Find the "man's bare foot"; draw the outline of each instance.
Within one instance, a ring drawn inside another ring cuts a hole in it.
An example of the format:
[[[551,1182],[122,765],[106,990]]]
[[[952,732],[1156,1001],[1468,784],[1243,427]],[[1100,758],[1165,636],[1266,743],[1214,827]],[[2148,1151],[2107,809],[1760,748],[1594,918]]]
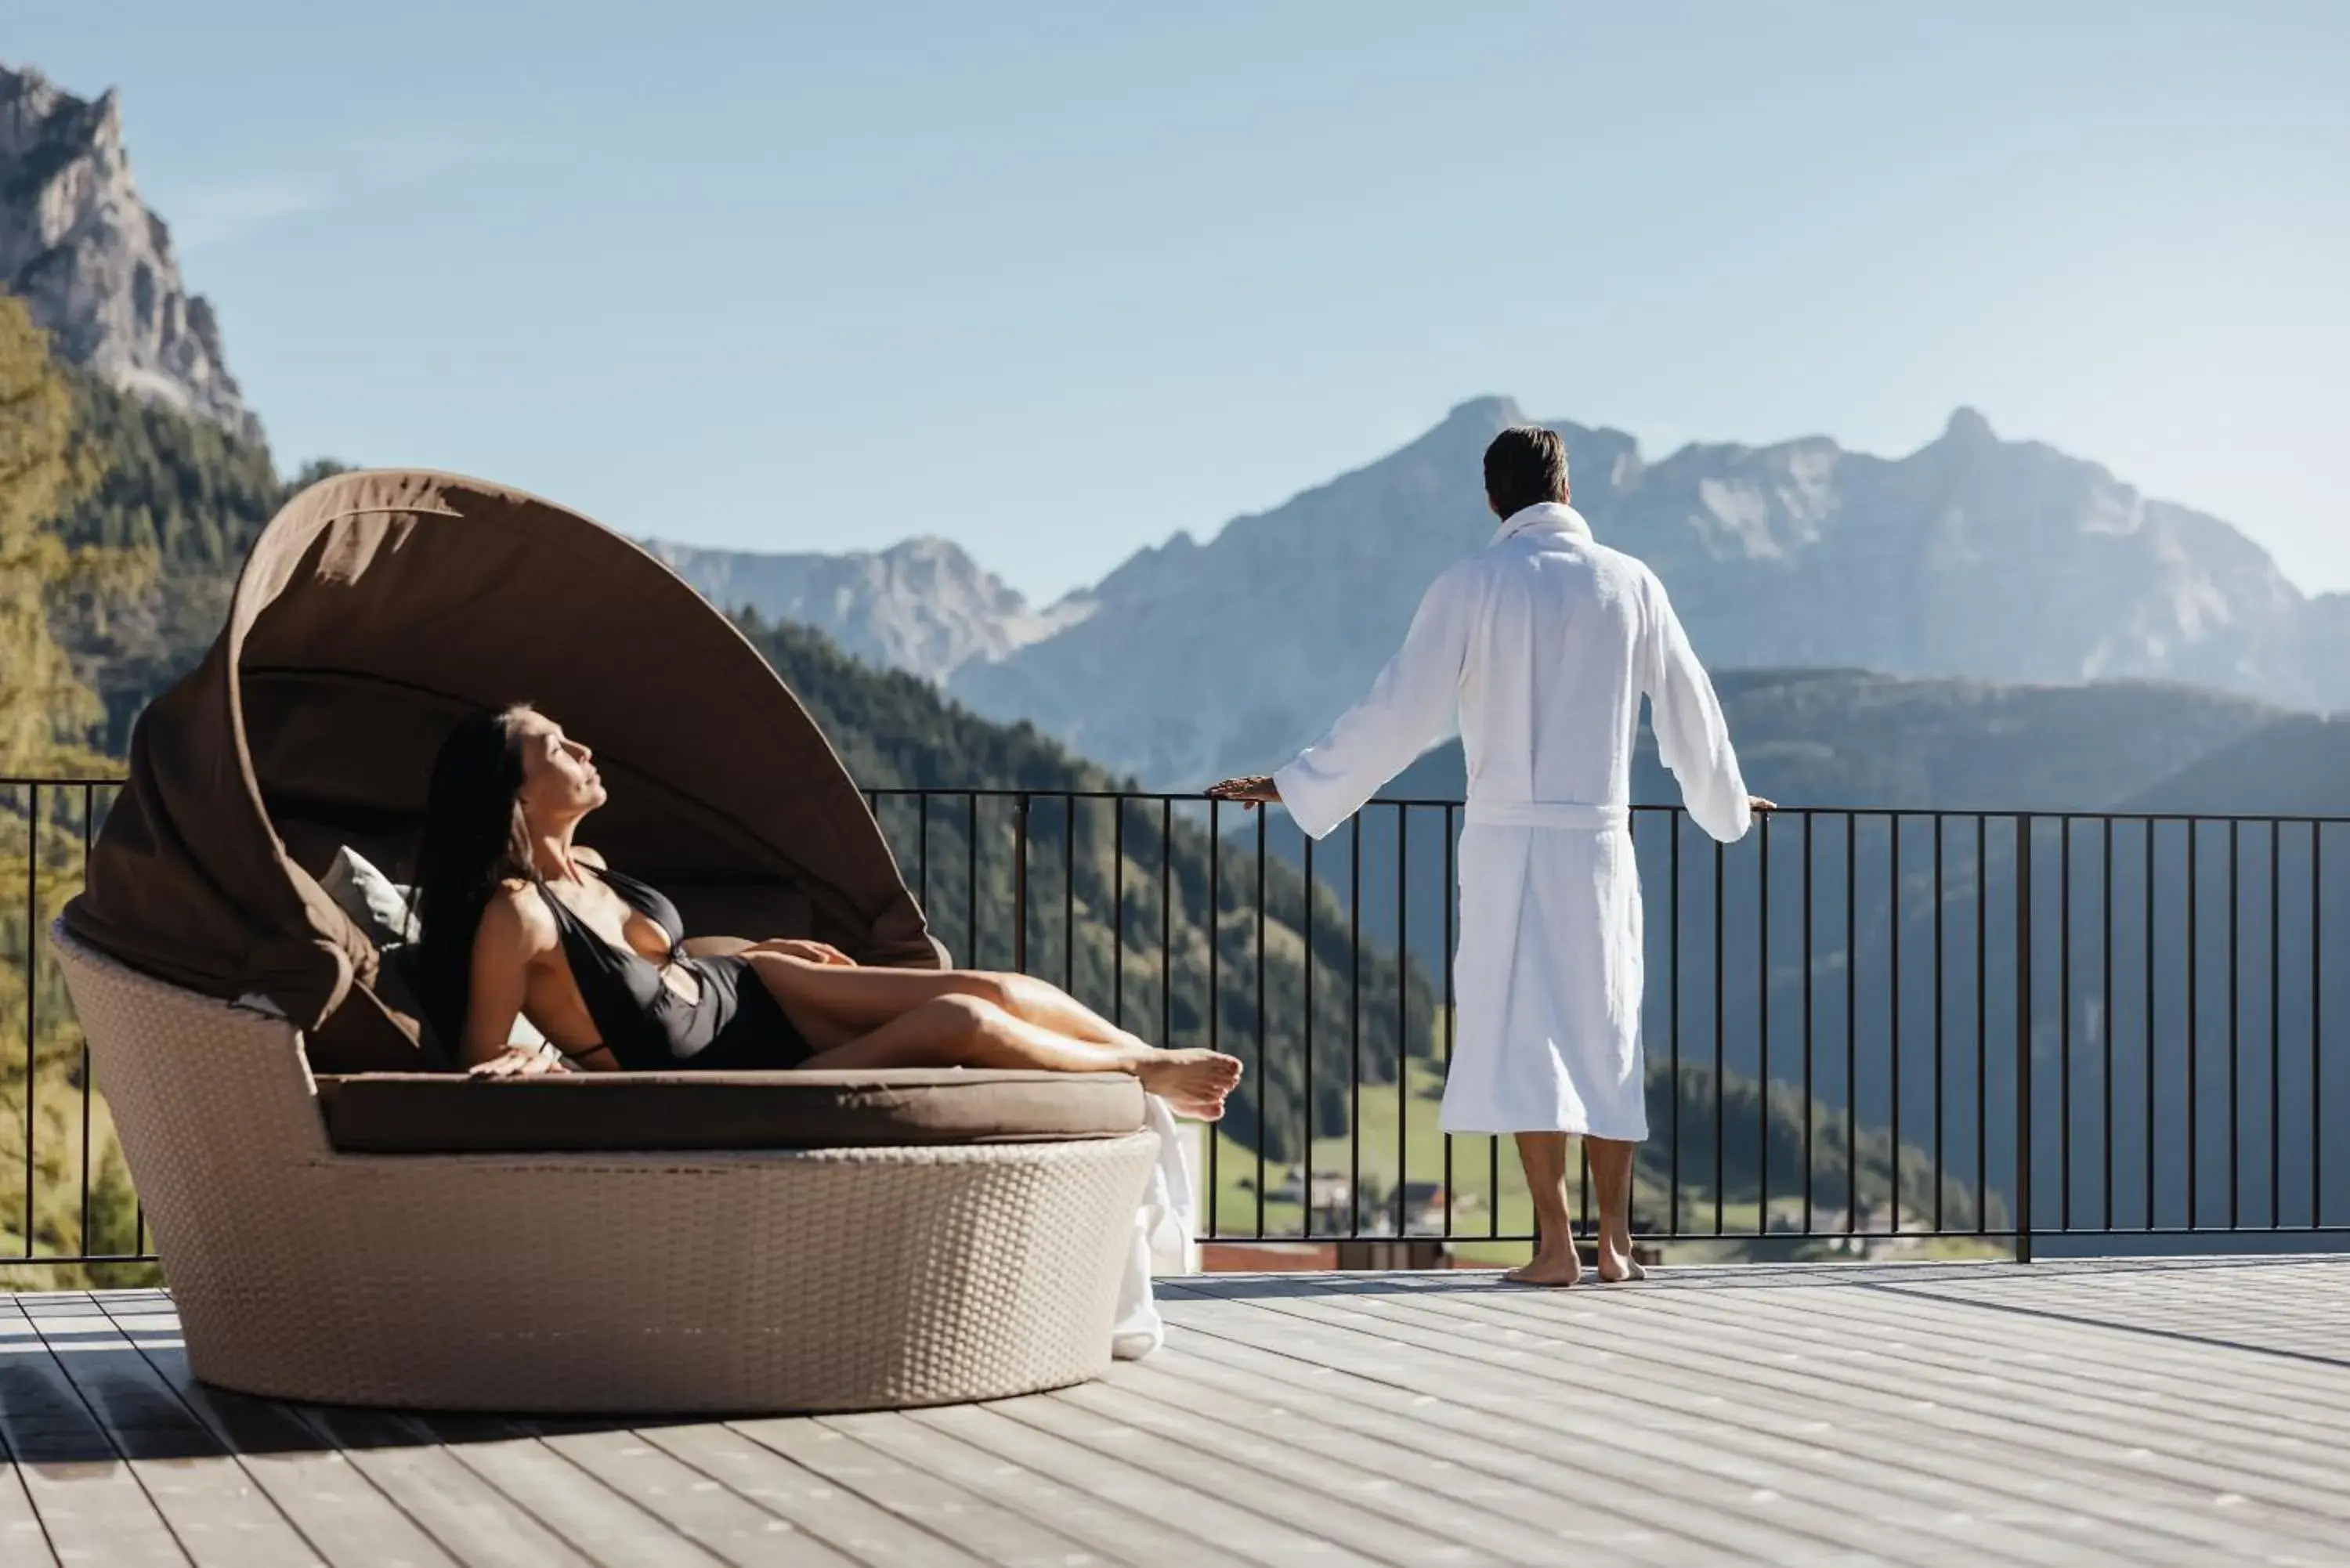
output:
[[[1633,1258],[1628,1243],[1620,1247],[1603,1240],[1597,1256],[1597,1272],[1602,1282],[1610,1283],[1643,1280],[1648,1277],[1645,1267]]]
[[[1560,1251],[1541,1251],[1528,1264],[1503,1274],[1504,1282],[1515,1284],[1555,1288],[1570,1287],[1580,1283],[1583,1269],[1576,1251],[1571,1246]]]
[[[1160,1096],[1177,1114],[1211,1122],[1222,1117],[1226,1098],[1240,1081],[1243,1064],[1236,1057],[1202,1049],[1153,1051],[1136,1066],[1137,1075],[1147,1091]]]

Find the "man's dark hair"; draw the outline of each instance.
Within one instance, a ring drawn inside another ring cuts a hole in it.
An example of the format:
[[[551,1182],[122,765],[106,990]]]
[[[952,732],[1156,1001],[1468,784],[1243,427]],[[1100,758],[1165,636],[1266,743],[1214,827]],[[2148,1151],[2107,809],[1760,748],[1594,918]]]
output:
[[[1506,517],[1527,507],[1546,502],[1564,503],[1570,493],[1567,456],[1562,438],[1555,431],[1536,426],[1518,426],[1504,430],[1490,444],[1483,456],[1484,483],[1494,511]]]

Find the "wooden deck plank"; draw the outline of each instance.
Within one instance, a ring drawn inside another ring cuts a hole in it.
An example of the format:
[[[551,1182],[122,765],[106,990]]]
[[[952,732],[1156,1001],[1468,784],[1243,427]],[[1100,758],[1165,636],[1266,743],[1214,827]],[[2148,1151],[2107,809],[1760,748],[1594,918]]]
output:
[[[547,1561],[594,1563],[601,1568],[712,1568],[720,1560],[550,1448],[537,1436],[513,1421],[490,1416],[438,1415],[408,1417],[406,1422],[438,1444],[433,1451],[450,1459],[485,1490],[510,1519],[527,1520],[560,1555]]]
[[[1805,1298],[1802,1316],[1825,1334],[1843,1324],[1857,1325],[1873,1337],[1898,1340],[1904,1328],[1917,1331],[1904,1345],[1902,1354],[1945,1366],[1984,1355],[2027,1362],[2058,1386],[2084,1381],[2152,1407],[2193,1407],[2210,1419],[2214,1401],[2224,1402],[2229,1413],[2257,1416],[2259,1429],[2305,1428],[2314,1440],[2350,1439],[2350,1365],[2340,1369],[2276,1359],[2264,1346],[2249,1356],[2202,1355],[2205,1345],[2179,1345],[2165,1331],[2149,1343],[2147,1330],[2136,1324],[2095,1327],[2017,1308],[1984,1292],[1953,1293],[1887,1284],[1868,1286],[1857,1306],[1846,1306],[1843,1292],[1821,1291]],[[1991,1310],[1953,1311],[1966,1305]]]
[[[1331,1497],[1299,1490],[1235,1459],[1165,1443],[1122,1415],[1102,1414],[1104,1404],[1114,1409],[1124,1401],[1117,1391],[1095,1387],[1004,1402],[994,1407],[1010,1417],[1102,1456],[1116,1456],[1192,1496],[1217,1497],[1265,1519],[1353,1551],[1367,1560],[1399,1568],[1457,1568],[1499,1561],[1492,1555],[1390,1519],[1370,1516]],[[1080,1405],[1074,1395],[1101,1395]]]
[[[785,1419],[737,1420],[734,1428],[798,1464],[988,1563],[1013,1568],[1099,1568],[1105,1559],[1068,1535],[903,1461],[887,1450],[858,1440],[862,1427],[884,1424],[854,1415],[807,1421]]]
[[[1677,1501],[1690,1511],[1684,1526],[1732,1547],[1748,1541],[1774,1562],[1923,1562],[1937,1544],[1865,1517],[1843,1489],[1822,1485],[1786,1457],[1760,1460],[1719,1452],[1705,1442],[1699,1421],[1659,1429],[1636,1421],[1614,1421],[1603,1429],[1588,1413],[1596,1401],[1582,1390],[1565,1392],[1517,1368],[1496,1368],[1434,1344],[1364,1329],[1358,1323],[1317,1321],[1310,1313],[1268,1310],[1219,1317],[1211,1333],[1262,1350],[1299,1356],[1372,1383],[1387,1384],[1432,1403],[1471,1410],[1485,1422],[1506,1421],[1512,1442],[1531,1445],[1530,1432],[1557,1459],[1563,1496],[1597,1474],[1620,1485],[1651,1483],[1668,1509]]]
[[[1823,1365],[1792,1375],[1755,1364],[1760,1357],[1785,1353],[1782,1343],[1729,1357],[1700,1340],[1662,1352],[1650,1334],[1621,1335],[1594,1322],[1631,1309],[1568,1309],[1563,1297],[1499,1290],[1475,1297],[1450,1291],[1440,1308],[1349,1292],[1345,1299],[1386,1333],[1431,1336],[1463,1357],[1501,1372],[1511,1386],[1527,1378],[1572,1388],[1565,1338],[1544,1337],[1489,1318],[1532,1320],[1552,1336],[1572,1330],[1575,1363],[1607,1357],[1611,1389],[1627,1401],[1679,1411],[1708,1443],[1727,1449],[1726,1429],[1742,1424],[1775,1440],[1745,1447],[1763,1462],[1779,1463],[1799,1455],[1816,1469],[1818,1450],[1839,1448],[1870,1463],[1898,1464],[1908,1455],[1924,1475],[1963,1454],[1951,1429],[2001,1444],[2016,1428],[1980,1422],[1944,1401],[1877,1388],[1866,1375],[1836,1376]],[[2037,1525],[2058,1521],[2074,1535],[2094,1518],[2104,1518],[2143,1556],[2177,1555],[2177,1549],[2140,1525],[2135,1510],[2105,1502],[2103,1488],[2126,1490],[2141,1478],[2121,1462],[2105,1462],[2121,1449],[2061,1441],[2022,1456],[2005,1454],[2000,1468],[2051,1494]],[[2192,1532],[2230,1542],[2242,1539],[2240,1527],[2224,1518]],[[2290,1534],[2323,1534],[2282,1518],[2271,1521]],[[2157,1487],[2146,1499],[2158,1506],[2179,1494]],[[1869,1501],[1881,1496],[1881,1482],[1855,1493]],[[1704,1373],[1694,1384],[1684,1376],[1685,1364]],[[2016,1501],[2028,1510],[2033,1503],[2018,1486]]]
[[[787,1520],[755,1504],[662,1449],[639,1430],[559,1430],[536,1423],[525,1423],[553,1450],[705,1551],[742,1568],[760,1568],[786,1558],[796,1568],[851,1568],[851,1560],[814,1538]]]
[[[29,1317],[12,1298],[0,1298],[0,1446],[7,1452],[55,1555],[65,1563],[121,1564],[127,1568],[185,1568],[190,1562],[161,1511],[57,1363]]]
[[[1768,1462],[1795,1461],[1814,1475],[1875,1501],[1875,1506],[1902,1505],[1962,1516],[1985,1544],[1996,1543],[2019,1562],[2070,1562],[2095,1549],[2065,1538],[2081,1513],[2101,1518],[2117,1532],[2109,1545],[2141,1562],[2199,1561],[2203,1548],[2139,1527],[2140,1513],[2126,1500],[2109,1502],[2097,1492],[2085,1507],[2078,1477],[2048,1469],[1985,1461],[1934,1425],[1932,1411],[1908,1400],[1898,1419],[1825,1398],[1782,1398],[1713,1375],[1693,1383],[1672,1360],[1643,1361],[1589,1339],[1557,1354],[1603,1361],[1608,1370],[1605,1384],[1617,1417],[1692,1435],[1723,1452]],[[2239,1531],[2222,1523],[2191,1534],[2221,1545],[2239,1540]],[[1561,1345],[1559,1339],[1535,1337],[1537,1349]]]
[[[973,1445],[1170,1528],[1204,1533],[1222,1549],[1265,1568],[1285,1568],[1294,1563],[1332,1564],[1334,1568],[1359,1568],[1374,1561],[1312,1532],[1302,1531],[1250,1511],[1220,1495],[1200,1493],[1176,1486],[1154,1471],[1014,1418],[1007,1404],[951,1407],[907,1412],[910,1419],[968,1440]]]
[[[782,1455],[725,1423],[644,1429],[644,1438],[675,1458],[794,1525],[803,1534],[857,1563],[909,1568],[967,1568],[979,1559]]]
[[[1058,1531],[1112,1561],[1139,1568],[1180,1563],[1187,1568],[1242,1568],[1244,1560],[1222,1551],[1203,1535],[1183,1532],[1070,1487],[1048,1475],[1013,1463],[964,1440],[916,1421],[902,1412],[860,1416],[854,1433],[860,1440],[907,1463]]]
[[[247,1473],[335,1568],[453,1568],[454,1560],[341,1454],[334,1449],[286,1406],[211,1387],[194,1378],[175,1337],[125,1332],[162,1380],[224,1445],[243,1457]]]
[[[19,1300],[18,1305],[116,1449],[120,1452],[187,1556],[206,1568],[310,1568],[323,1561],[228,1450],[164,1384],[100,1303],[84,1298]]]
[[[483,1476],[470,1460],[474,1444],[445,1441],[428,1423],[391,1412],[315,1405],[299,1408],[304,1418],[451,1555],[470,1568],[583,1568],[594,1559],[572,1548],[560,1533]]]
[[[1284,1354],[1194,1331],[1170,1343],[1170,1364],[1187,1387],[1245,1389],[1274,1408],[1295,1408],[1324,1428],[1390,1449],[1399,1462],[1449,1466],[1454,1473],[1515,1484],[1515,1493],[1478,1492],[1494,1507],[1540,1527],[1571,1532],[1592,1550],[1634,1562],[1685,1563],[1714,1560],[1733,1547],[1742,1561],[1816,1562],[1822,1542],[1732,1518],[1690,1500],[1625,1486],[1584,1466],[1590,1444],[1546,1430],[1529,1428],[1393,1384],[1356,1377]]]
[[[809,1568],[1277,1568],[1322,1563],[1405,1568],[1617,1558],[1628,1563],[2203,1564],[2350,1563],[2350,1258],[1726,1266],[1666,1271],[1642,1286],[1547,1293],[1502,1289],[1477,1274],[1201,1277],[1162,1282],[1169,1349],[1094,1384],[990,1406],[727,1422],[531,1421],[287,1406],[211,1390],[191,1377],[169,1297],[159,1292],[54,1293],[0,1301],[0,1565],[193,1563],[208,1568],[592,1564],[604,1568],[786,1563]]]
[[[1596,1540],[1596,1521],[1558,1500],[1436,1458],[1419,1464],[1399,1464],[1398,1449],[1338,1429],[1320,1428],[1293,1408],[1295,1401],[1237,1398],[1188,1385],[1180,1376],[1145,1366],[1128,1368],[1113,1383],[1067,1390],[1064,1399],[1150,1433],[1162,1441],[1224,1456],[1339,1508],[1387,1518],[1510,1563],[1551,1563],[1562,1553],[1589,1549]],[[1523,1501],[1523,1493],[1556,1510],[1548,1528],[1530,1526],[1507,1503]],[[1655,1560],[1612,1542],[1609,1552],[1637,1562]]]
[[[1897,1370],[1862,1363],[1866,1348],[1844,1343],[1835,1354],[1790,1362],[1794,1317],[1775,1334],[1753,1326],[1774,1304],[1712,1300],[1701,1328],[1689,1329],[1674,1307],[1675,1292],[1653,1292],[1638,1319],[1619,1322],[1626,1308],[1578,1312],[1575,1330],[1581,1343],[1629,1358],[1649,1376],[1689,1370],[1714,1384],[1741,1387],[1759,1404],[1831,1398],[1846,1415],[1898,1423],[1916,1411],[1920,1393],[1932,1394],[1930,1422],[1909,1422],[1906,1439],[1918,1453],[1933,1452],[1931,1433],[1959,1431],[2013,1450],[2026,1473],[2070,1472],[2085,1487],[2113,1486],[2152,1474],[2201,1492],[2228,1491],[2272,1505],[2283,1528],[2330,1535],[2324,1518],[2350,1508],[2350,1502],[2331,1492],[2325,1469],[2311,1471],[2304,1455],[2263,1451],[2255,1466],[2237,1462],[2242,1445],[2205,1444],[2098,1397],[2075,1397],[2053,1389],[2005,1381],[1994,1390],[1983,1386],[1989,1372],[1939,1374],[1906,1365]],[[1534,1293],[1498,1291],[1479,1301],[1460,1295],[1440,1311],[1451,1321],[1482,1324],[1495,1315],[1557,1326],[1563,1320]],[[1385,1315],[1390,1303],[1362,1297],[1361,1310]],[[2314,1511],[2317,1518],[2297,1526],[2288,1521]]]
[[[1996,1560],[1995,1545],[2014,1560],[2031,1560],[2034,1543],[2026,1532],[2002,1543],[2002,1527],[1935,1499],[1908,1498],[1819,1467],[1814,1451],[1800,1441],[1762,1444],[1742,1450],[1721,1441],[1721,1424],[1732,1413],[1723,1394],[1708,1393],[1688,1401],[1673,1399],[1669,1387],[1627,1374],[1628,1369],[1587,1355],[1568,1359],[1557,1342],[1513,1329],[1494,1331],[1466,1317],[1456,1321],[1375,1295],[1359,1302],[1344,1295],[1304,1301],[1270,1299],[1259,1304],[1316,1327],[1315,1356],[1350,1355],[1367,1372],[1419,1362],[1435,1369],[1419,1385],[1485,1408],[1498,1408],[1537,1425],[1604,1427],[1608,1445],[1644,1466],[1669,1466],[1722,1485],[1743,1486],[1764,1512],[1852,1550],[1898,1556],[1923,1552]],[[2092,1522],[2051,1507],[2041,1523],[2069,1530],[2068,1552],[2124,1561],[2084,1532]],[[1359,1336],[1354,1346],[1326,1337],[1330,1330]],[[1675,1492],[1693,1490],[1687,1476],[1673,1482]]]

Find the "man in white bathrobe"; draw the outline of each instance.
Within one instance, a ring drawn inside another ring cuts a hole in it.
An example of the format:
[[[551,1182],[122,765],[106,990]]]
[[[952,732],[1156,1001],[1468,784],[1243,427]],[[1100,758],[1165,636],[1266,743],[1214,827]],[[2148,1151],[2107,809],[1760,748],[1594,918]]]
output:
[[[1648,1135],[1639,1022],[1643,984],[1642,908],[1629,826],[1630,768],[1641,697],[1648,698],[1660,757],[1675,775],[1693,820],[1717,840],[1735,841],[1771,803],[1748,795],[1714,692],[1656,576],[1640,561],[1600,544],[1571,505],[1565,448],[1555,431],[1523,427],[1503,431],[1484,453],[1487,500],[1502,524],[1488,547],[1450,567],[1426,593],[1404,641],[1363,701],[1274,775],[1224,780],[1209,793],[1252,805],[1280,803],[1313,837],[1326,836],[1416,757],[1459,729],[1467,762],[1467,796],[1460,847],[1455,1038],[1441,1116],[1448,1133],[1515,1134],[1540,1228],[1535,1257],[1510,1278],[1529,1284],[1574,1285],[1582,1274],[1570,1228],[1565,1181],[1567,1137],[1584,1136],[1602,1213],[1597,1267],[1605,1281],[1635,1277],[1628,1215],[1635,1145]]]

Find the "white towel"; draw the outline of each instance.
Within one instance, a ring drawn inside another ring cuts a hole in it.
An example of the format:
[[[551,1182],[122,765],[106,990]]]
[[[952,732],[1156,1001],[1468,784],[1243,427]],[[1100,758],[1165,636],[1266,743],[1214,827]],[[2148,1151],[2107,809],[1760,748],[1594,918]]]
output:
[[[1119,1359],[1139,1359],[1160,1348],[1166,1330],[1152,1294],[1153,1264],[1164,1272],[1187,1272],[1194,1231],[1196,1196],[1184,1138],[1171,1112],[1161,1096],[1146,1096],[1147,1125],[1159,1137],[1159,1153],[1136,1215],[1128,1262],[1120,1281],[1113,1332],[1113,1355]]]

